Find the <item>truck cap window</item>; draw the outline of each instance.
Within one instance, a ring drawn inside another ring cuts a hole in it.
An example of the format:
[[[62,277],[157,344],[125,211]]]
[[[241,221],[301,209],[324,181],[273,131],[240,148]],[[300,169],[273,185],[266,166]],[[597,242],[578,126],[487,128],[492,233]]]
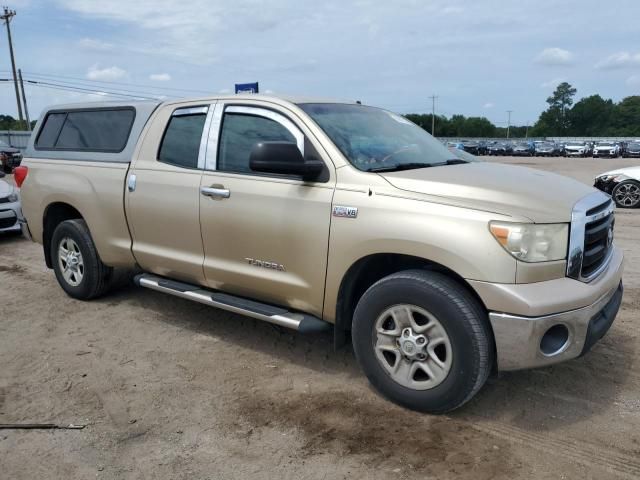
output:
[[[158,157],[159,161],[187,168],[197,168],[200,145],[206,117],[206,112],[190,114],[180,114],[176,112],[171,118],[165,132],[159,152]]]
[[[268,118],[254,115],[235,113],[225,113],[221,133],[217,169],[223,171],[246,173],[252,172],[249,165],[250,152],[257,143],[265,141],[283,141],[296,143],[296,138],[281,124]]]
[[[465,161],[452,155],[447,148],[425,131],[402,116],[381,109],[355,104],[318,104],[308,103],[299,105],[324,131],[352,165],[362,171],[379,171],[416,168],[453,164]]]
[[[120,109],[104,109],[57,112],[50,113],[46,118],[35,145],[39,149],[115,152],[120,152],[125,148],[135,116],[134,108],[122,108]]]

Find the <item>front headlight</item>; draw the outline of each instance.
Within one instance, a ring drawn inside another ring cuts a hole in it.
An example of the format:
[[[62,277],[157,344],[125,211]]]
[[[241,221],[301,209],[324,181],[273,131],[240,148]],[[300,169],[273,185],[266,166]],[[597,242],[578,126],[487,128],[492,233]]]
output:
[[[525,224],[501,222],[490,222],[489,226],[492,234],[505,250],[517,259],[526,262],[544,262],[565,259],[567,255],[568,243],[569,225],[565,223],[559,224]]]
[[[17,193],[13,192],[6,198],[8,198],[8,202],[11,203],[17,202],[19,199]]]

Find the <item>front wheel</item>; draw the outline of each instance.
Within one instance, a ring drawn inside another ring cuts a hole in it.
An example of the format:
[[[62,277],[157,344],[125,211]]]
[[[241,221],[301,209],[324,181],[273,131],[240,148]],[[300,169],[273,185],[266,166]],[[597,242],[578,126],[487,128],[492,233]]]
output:
[[[612,197],[617,206],[621,208],[635,208],[640,206],[640,182],[632,180],[625,180],[615,186],[612,192]]]
[[[68,295],[76,299],[87,300],[103,295],[109,287],[113,269],[103,264],[99,256],[85,221],[80,219],[66,220],[59,224],[54,231],[51,243],[51,257],[55,274],[59,284]]]
[[[385,277],[367,290],[358,303],[353,320],[352,335],[355,354],[361,367],[373,386],[392,401],[415,410],[433,413],[442,413],[456,409],[472,398],[484,384],[492,367],[494,354],[493,339],[486,313],[483,308],[467,290],[450,278],[440,273],[418,270],[409,270]]]

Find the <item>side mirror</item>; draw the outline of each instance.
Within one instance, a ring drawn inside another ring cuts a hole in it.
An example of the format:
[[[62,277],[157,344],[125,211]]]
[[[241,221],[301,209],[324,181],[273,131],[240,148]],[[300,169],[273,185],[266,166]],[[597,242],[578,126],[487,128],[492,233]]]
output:
[[[306,161],[295,143],[287,142],[260,142],[253,147],[250,156],[250,169],[257,172],[302,176],[303,179],[310,180],[318,177],[322,172],[324,168],[324,162],[317,160],[310,160]]]

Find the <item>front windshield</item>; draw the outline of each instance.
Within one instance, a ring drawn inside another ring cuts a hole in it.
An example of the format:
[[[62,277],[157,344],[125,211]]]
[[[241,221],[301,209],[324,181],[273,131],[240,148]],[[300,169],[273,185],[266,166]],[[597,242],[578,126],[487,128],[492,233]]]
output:
[[[449,150],[425,131],[402,116],[377,108],[354,104],[323,104],[308,103],[299,105],[325,132],[352,165],[360,170],[367,171],[388,169],[415,168],[446,164],[455,158]],[[464,162],[459,158],[457,162]]]
[[[584,146],[584,143],[580,142],[569,142],[565,145],[570,146]]]
[[[611,147],[615,145],[611,142],[600,142],[597,144],[598,146]]]

